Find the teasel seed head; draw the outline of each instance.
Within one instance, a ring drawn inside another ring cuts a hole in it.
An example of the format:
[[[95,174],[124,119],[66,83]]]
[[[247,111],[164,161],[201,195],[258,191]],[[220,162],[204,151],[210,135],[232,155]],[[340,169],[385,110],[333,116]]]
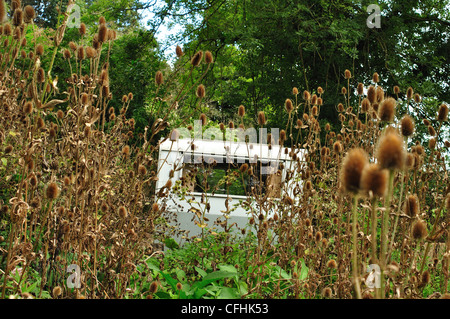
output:
[[[427,285],[430,281],[430,274],[428,270],[426,270],[422,273],[421,280],[421,284],[419,285],[423,286]]]
[[[193,57],[192,56],[191,63],[193,67],[197,67],[200,63],[202,59],[203,55],[203,51],[199,50],[201,51],[196,52],[194,56]]]
[[[208,65],[209,64],[213,63],[213,59],[214,61],[212,53],[209,51],[205,51],[205,61]]]
[[[390,97],[382,101],[378,111],[379,118],[383,121],[387,122],[391,122],[394,120],[395,114],[396,101],[395,99]]]
[[[404,208],[404,210],[405,214],[412,218],[419,214],[419,201],[416,195],[408,195],[405,201]]]
[[[32,187],[36,187],[38,182],[37,179],[36,175],[33,172],[30,177],[30,181],[29,179],[30,184]]]
[[[205,86],[203,84],[199,84],[201,85],[198,85],[196,92],[196,96],[201,99],[204,98],[205,94]]]
[[[125,219],[126,218],[128,214],[127,210],[124,206],[120,206],[118,212],[119,216],[121,219]]]
[[[245,113],[245,107],[242,105],[240,105],[238,109],[238,116],[240,117],[244,117]]]
[[[428,145],[429,145],[430,150],[434,150],[436,146],[436,140],[435,138],[431,138],[429,141]]]
[[[350,79],[351,77],[351,73],[347,68],[344,72],[344,75],[345,79]]]
[[[21,25],[23,22],[23,11],[19,8],[18,8],[14,10],[13,19],[13,25],[17,27]]]
[[[29,101],[25,103],[23,107],[23,112],[28,115],[29,114],[31,114],[33,110],[33,106],[32,102]]]
[[[341,173],[341,179],[342,185],[346,191],[354,194],[358,193],[360,189],[361,177],[364,168],[368,163],[368,158],[367,154],[363,149],[359,148],[354,148],[349,151],[345,157],[343,161]]]
[[[4,0],[0,0],[0,23],[4,23],[7,19],[6,5]]]
[[[54,200],[58,197],[59,191],[57,184],[53,182],[52,182],[47,186],[46,193],[46,197],[50,200]]]
[[[384,99],[384,91],[382,87],[381,86],[377,86],[376,91],[377,102],[379,103],[383,101]]]
[[[369,164],[365,166],[362,172],[361,181],[361,187],[368,195],[371,191],[373,195],[379,197],[383,197],[386,193],[388,181],[388,171],[380,168],[379,164],[373,163],[375,164]]]
[[[375,87],[371,85],[368,89],[367,92],[367,98],[371,104],[374,104],[376,101],[376,91]]]
[[[415,125],[413,120],[409,115],[405,115],[401,120],[401,132],[403,136],[407,137],[411,136],[414,132]]]
[[[415,94],[414,95],[414,100],[416,103],[420,103],[422,99],[420,95],[417,93]]]
[[[439,108],[437,120],[441,122],[449,120],[448,119],[449,109],[447,105],[443,103],[444,104],[441,104]]]
[[[412,237],[416,240],[421,240],[425,238],[428,234],[426,222],[422,220],[417,220],[414,224],[412,230]]]
[[[430,136],[436,136],[436,132],[434,128],[430,125],[426,128],[428,128],[428,132]]]
[[[291,113],[292,112],[294,107],[293,106],[292,100],[290,99],[286,99],[285,102],[285,108],[288,113]]]
[[[77,49],[77,58],[79,61],[84,60],[85,56],[85,50],[83,46],[79,46]]]
[[[322,291],[322,296],[325,298],[330,298],[332,295],[332,289],[329,287],[325,287]]]
[[[145,176],[147,174],[147,170],[145,166],[141,164],[141,166],[140,164],[138,168],[138,172],[141,176]]]
[[[63,52],[64,59],[68,60],[69,59],[71,58],[71,53],[69,49],[65,49]]]
[[[335,141],[337,142],[334,142],[333,147],[333,151],[337,154],[341,153],[343,149],[342,145],[339,141]]]
[[[400,92],[400,90],[399,86],[395,86],[394,85],[393,90],[395,94],[399,94]]]
[[[332,259],[328,261],[327,264],[327,268],[333,269],[337,269],[337,264],[335,260],[333,259]]]
[[[378,145],[376,152],[376,156],[378,160],[380,167],[392,170],[398,169],[402,169],[405,163],[406,153],[403,140],[399,135],[395,129],[391,128],[387,128],[380,139]]]
[[[311,97],[311,94],[308,92],[310,91],[304,90],[303,94],[303,98],[305,101],[309,101]]]
[[[413,96],[414,92],[412,88],[413,87],[408,87],[407,92],[406,90],[406,94],[407,100],[411,100]]]
[[[52,293],[54,298],[55,298],[59,297],[62,293],[62,290],[60,286],[55,286],[53,289]]]
[[[129,145],[125,145],[122,150],[122,154],[124,157],[128,157],[130,154],[130,147]]]
[[[207,122],[207,117],[203,112],[200,116],[200,119],[202,126],[205,126]]]
[[[298,95],[299,92],[297,87],[294,87],[292,91],[293,96],[294,95]]]
[[[98,40],[101,44],[102,43],[106,42],[107,38],[107,35],[108,31],[107,27],[105,23],[101,23],[99,26],[98,33]]]
[[[184,55],[184,53],[182,49],[178,44],[176,47],[175,53],[176,52],[177,57],[179,58]]]
[[[97,52],[93,47],[87,46],[85,50],[86,51],[86,55],[88,59],[92,59],[96,57],[97,53]]]
[[[378,83],[379,81],[379,76],[377,72],[376,71],[373,75],[373,82]]]
[[[364,93],[364,87],[363,83],[358,83],[357,87],[357,91],[358,95],[363,95]]]
[[[157,71],[155,75],[155,82],[157,86],[160,86],[163,82],[163,75],[161,71]]]
[[[261,127],[262,126],[266,124],[266,120],[264,111],[259,111],[258,114],[258,123]]]

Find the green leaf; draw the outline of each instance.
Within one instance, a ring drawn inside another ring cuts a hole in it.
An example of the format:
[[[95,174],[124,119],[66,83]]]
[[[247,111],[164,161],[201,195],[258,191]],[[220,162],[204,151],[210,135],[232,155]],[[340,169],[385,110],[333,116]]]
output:
[[[308,276],[309,269],[308,268],[305,263],[303,259],[302,258],[301,263],[302,265],[300,273],[300,278],[298,279],[302,280],[305,280]]]
[[[216,297],[219,299],[236,299],[240,298],[240,296],[236,288],[227,287],[223,287],[220,291],[219,295]]]
[[[4,167],[5,166],[6,168],[8,161],[7,163],[7,159],[5,158],[1,158],[1,161]]]

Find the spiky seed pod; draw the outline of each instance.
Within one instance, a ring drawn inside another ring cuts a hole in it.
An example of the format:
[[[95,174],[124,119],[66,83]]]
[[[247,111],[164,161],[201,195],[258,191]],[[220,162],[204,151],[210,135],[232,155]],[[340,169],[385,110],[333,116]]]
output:
[[[197,67],[200,63],[202,59],[203,55],[203,51],[199,50],[201,51],[196,52],[194,56],[193,57],[192,56],[191,63],[193,67]]]
[[[376,101],[377,95],[375,87],[371,85],[368,89],[367,92],[367,98],[371,104],[375,103]]]
[[[322,292],[322,296],[325,298],[330,298],[332,295],[332,289],[329,287],[327,287],[323,289]]]
[[[315,117],[319,116],[318,115],[318,108],[316,105],[312,107],[311,111],[311,115]]]
[[[327,264],[327,268],[333,269],[337,269],[337,262],[333,259],[332,259],[328,261]]]
[[[321,231],[317,231],[315,235],[315,240],[317,243],[321,241],[322,239],[322,233]]]
[[[124,206],[120,206],[118,212],[119,216],[121,219],[125,219],[126,218],[128,214],[127,210]]]
[[[71,58],[71,52],[67,49],[66,48],[63,52],[64,59],[65,59],[67,60]]]
[[[411,100],[413,96],[414,92],[412,88],[413,87],[408,87],[407,92],[406,90],[406,94],[407,100]]]
[[[203,112],[200,116],[200,119],[202,126],[205,126],[207,122],[207,117]]]
[[[178,44],[176,47],[175,53],[176,51],[176,56],[179,58],[184,55],[184,53],[182,49]]]
[[[415,125],[413,120],[409,115],[405,115],[401,120],[401,132],[403,136],[407,137],[411,136],[414,132]]]
[[[361,111],[362,113],[366,113],[368,112],[370,107],[370,103],[368,99],[369,98],[365,98],[362,100],[361,107]]]
[[[138,171],[139,175],[143,176],[147,174],[147,170],[145,166],[141,164],[140,166],[139,164]]]
[[[198,86],[196,90],[196,96],[201,99],[205,97],[205,86],[202,84],[198,85]]]
[[[248,169],[248,165],[247,163],[243,163],[240,167],[239,169],[241,173],[245,173]]]
[[[258,124],[261,126],[266,124],[266,120],[264,111],[259,111],[258,114]]]
[[[205,51],[205,62],[208,64],[214,63],[212,62],[214,61],[212,53],[209,51]]]
[[[345,79],[350,79],[351,77],[351,73],[347,68],[344,72],[344,75]]]
[[[365,166],[362,172],[361,179],[361,187],[368,195],[371,191],[374,196],[383,197],[386,193],[388,181],[388,171],[384,169],[380,169],[380,166],[377,164],[370,164]]]
[[[383,101],[384,99],[384,91],[382,87],[381,86],[377,86],[376,90],[377,102],[379,103]]]
[[[311,94],[308,92],[310,91],[304,90],[303,94],[303,98],[305,101],[309,101],[311,98]]]
[[[155,82],[157,86],[160,86],[163,82],[163,76],[162,72],[158,70],[155,75]]]
[[[292,91],[293,96],[294,95],[298,95],[299,92],[297,87],[294,87]]]
[[[403,140],[399,135],[395,129],[386,129],[382,137],[380,138],[376,152],[376,156],[381,168],[384,168],[392,170],[395,169],[402,169],[405,163],[406,153]]]
[[[431,138],[429,141],[428,145],[430,149],[430,150],[434,150],[436,146],[436,140],[435,138]]]
[[[341,153],[342,151],[342,144],[338,141],[336,141],[333,145],[333,151],[337,154]]]
[[[85,56],[85,50],[83,46],[79,46],[77,49],[77,58],[79,61],[84,60]]]
[[[129,101],[133,100],[133,93],[131,92],[129,93],[128,94],[128,99]]]
[[[101,44],[102,43],[106,42],[107,38],[108,31],[107,27],[105,23],[103,23],[99,25],[98,34],[98,40]]]
[[[4,0],[0,0],[0,23],[3,23],[7,20],[6,5]]]
[[[93,47],[87,46],[85,50],[86,51],[86,55],[88,59],[92,59],[96,57],[97,53],[97,52]]]
[[[414,100],[416,103],[420,103],[422,99],[420,95],[417,93],[415,94],[414,95]]]
[[[39,68],[37,74],[37,82],[39,83],[43,83],[45,80],[45,73],[43,68]]]
[[[60,286],[55,286],[53,289],[52,293],[54,298],[55,298],[59,297],[62,293],[62,290]]]
[[[343,161],[340,178],[342,183],[343,188],[348,192],[353,193],[358,193],[360,189],[360,185],[362,172],[364,168],[368,163],[368,158],[367,154],[363,149],[359,148],[354,148],[348,152]]]
[[[37,179],[36,175],[33,172],[30,177],[30,181],[29,179],[30,184],[32,187],[36,187],[38,182]]]
[[[16,8],[13,15],[13,25],[17,27],[21,25],[23,22],[23,12],[20,8]]]
[[[426,222],[422,220],[419,220],[415,222],[412,228],[412,237],[416,240],[421,240],[425,238],[428,234]]]
[[[407,153],[406,162],[406,164],[405,164],[408,169],[410,169],[414,168],[415,164],[415,157],[413,153]]]
[[[50,200],[54,200],[58,197],[59,191],[57,184],[53,182],[52,182],[47,186],[46,193],[46,197]]]
[[[439,122],[447,121],[449,112],[449,109],[447,105],[445,104],[441,104],[439,109],[437,118]]]
[[[44,52],[44,48],[42,44],[38,44],[36,47],[36,55],[41,56],[42,56]]]
[[[128,157],[130,154],[130,147],[129,145],[125,145],[122,149],[122,154],[124,157]]]
[[[357,91],[358,95],[363,95],[364,91],[364,87],[363,83],[358,83],[357,87]]]
[[[436,132],[434,128],[430,125],[426,128],[428,128],[428,132],[430,136],[436,136]]]
[[[74,53],[77,49],[77,45],[72,41],[70,41],[69,43],[69,47]]]
[[[391,122],[394,120],[395,114],[396,99],[390,97],[382,101],[382,102],[378,110],[378,114],[380,119],[383,121],[387,122]]]
[[[25,103],[23,107],[23,112],[26,114],[31,114],[31,113],[33,110],[33,106],[32,102],[29,102],[29,101]]]
[[[285,130],[281,130],[280,133],[279,140],[279,144],[282,145],[283,145],[286,140],[286,132]]]
[[[373,82],[378,83],[379,81],[379,76],[377,72],[376,71],[373,75]]]
[[[285,196],[283,199],[283,203],[290,206],[294,204],[294,200],[289,196]]]
[[[238,113],[239,117],[244,117],[245,113],[245,107],[242,105],[240,105],[238,109]]]
[[[293,110],[294,109],[293,104],[291,99],[286,99],[285,102],[285,108],[288,113],[291,113]]]
[[[7,24],[4,24],[3,29],[3,34],[6,36],[10,36],[12,33],[12,28],[10,24],[9,23],[5,23]]]
[[[399,86],[395,86],[394,85],[393,90],[395,94],[399,94],[400,92],[400,90]]]
[[[86,27],[85,23],[80,23],[79,30],[80,35],[83,36],[86,34]]]
[[[339,103],[337,107],[338,108],[338,112],[344,112],[345,109],[342,103]]]
[[[405,201],[404,208],[404,210],[405,214],[412,218],[416,216],[419,212],[419,203],[418,199],[416,195],[408,195]]]

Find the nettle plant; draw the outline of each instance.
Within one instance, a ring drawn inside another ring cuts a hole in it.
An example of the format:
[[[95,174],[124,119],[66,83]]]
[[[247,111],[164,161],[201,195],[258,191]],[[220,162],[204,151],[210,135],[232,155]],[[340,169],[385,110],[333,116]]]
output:
[[[130,292],[129,280],[146,255],[154,254],[154,243],[164,225],[159,219],[165,208],[158,206],[154,189],[158,140],[169,125],[165,117],[157,119],[139,138],[140,142],[133,145],[129,142],[134,136],[135,120],[127,117],[127,111],[133,99],[133,93],[122,96],[122,107],[118,112],[108,104],[114,98],[109,89],[109,53],[117,34],[109,28],[103,16],[99,19],[97,32],[91,37],[86,36],[86,25],[80,24],[79,31],[82,36],[78,43],[70,41],[68,49],[61,46],[70,13],[60,13],[58,26],[52,35],[53,47],[44,49],[38,27],[34,25],[35,11],[31,6],[22,7],[20,0],[11,1],[12,19],[8,20],[4,0],[0,4],[0,38],[2,45],[0,52],[0,159],[0,277],[2,298],[122,298]],[[60,100],[57,80],[51,77],[55,57],[59,54],[63,56],[71,72]],[[202,51],[191,61],[177,46],[177,53],[185,68],[201,68],[212,61],[204,60]],[[183,95],[192,88],[187,81],[178,94],[164,110],[169,114]],[[154,76],[158,89],[163,81],[163,74],[159,72]],[[48,66],[41,63],[45,57],[50,57]],[[75,274],[70,273],[67,269],[77,269]],[[206,57],[213,59],[209,52]]]

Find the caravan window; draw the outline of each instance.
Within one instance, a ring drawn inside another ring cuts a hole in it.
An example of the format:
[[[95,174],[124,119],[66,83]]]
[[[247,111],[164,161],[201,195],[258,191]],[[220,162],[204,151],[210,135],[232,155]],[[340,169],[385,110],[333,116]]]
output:
[[[260,161],[252,163],[246,158],[245,163],[252,168],[253,174],[241,173],[240,167],[245,161],[228,161],[224,158],[211,156],[194,159],[191,154],[186,154],[183,169],[183,184],[189,191],[198,193],[225,194],[243,196],[249,196],[253,191],[257,193],[269,193],[269,197],[280,197],[281,187],[280,188],[281,178],[280,163],[275,164],[268,162]]]

